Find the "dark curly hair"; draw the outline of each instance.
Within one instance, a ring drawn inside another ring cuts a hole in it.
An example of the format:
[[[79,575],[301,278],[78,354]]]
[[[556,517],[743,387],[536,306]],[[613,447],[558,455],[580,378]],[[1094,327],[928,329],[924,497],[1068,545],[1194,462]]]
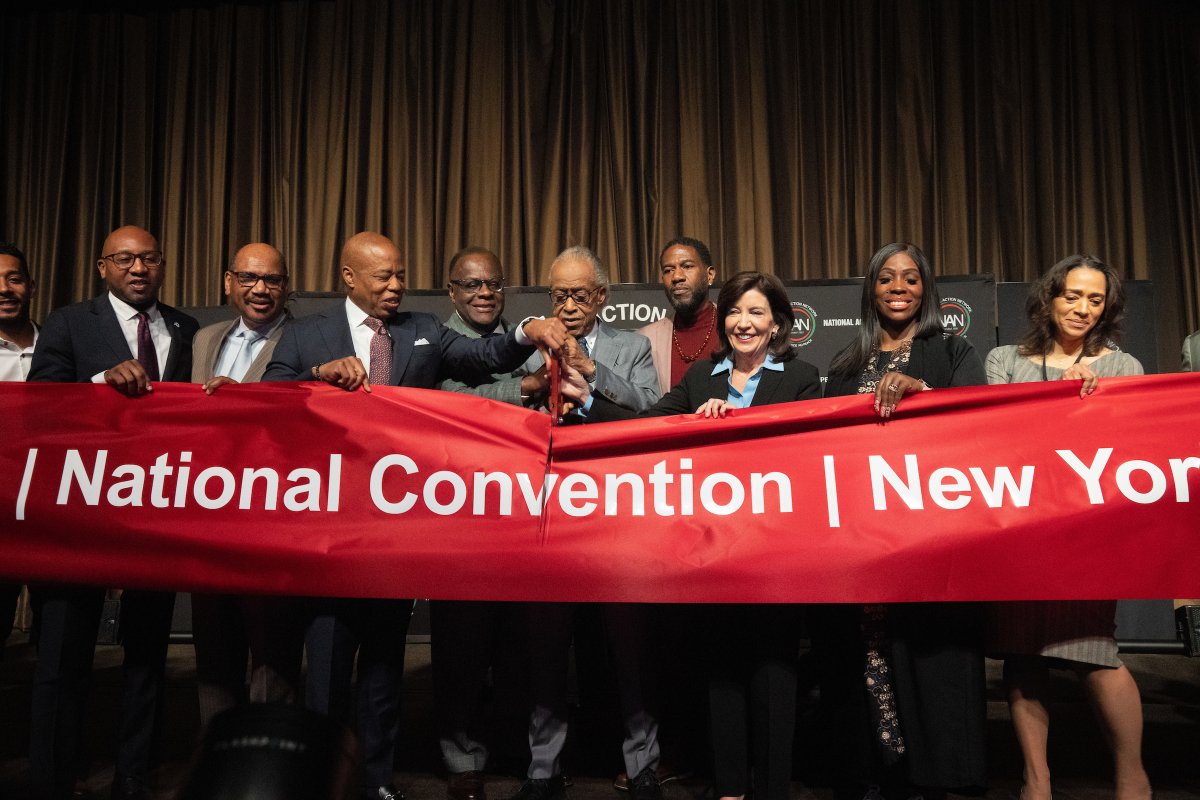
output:
[[[1048,270],[1032,285],[1026,303],[1026,313],[1030,325],[1018,342],[1018,352],[1025,357],[1048,354],[1052,349],[1057,331],[1052,316],[1053,301],[1062,294],[1069,273],[1078,268],[1090,268],[1101,272],[1106,278],[1105,306],[1098,321],[1084,339],[1083,356],[1094,356],[1111,342],[1116,343],[1122,337],[1124,329],[1125,293],[1120,277],[1114,268],[1092,255],[1076,254],[1063,259]]]
[[[731,356],[732,347],[725,329],[724,320],[731,307],[748,291],[757,290],[767,298],[777,330],[771,339],[768,352],[778,362],[789,361],[795,355],[789,339],[795,320],[790,300],[782,283],[777,277],[756,271],[742,271],[729,278],[721,287],[716,304],[716,324],[720,345],[711,355],[715,364]]]

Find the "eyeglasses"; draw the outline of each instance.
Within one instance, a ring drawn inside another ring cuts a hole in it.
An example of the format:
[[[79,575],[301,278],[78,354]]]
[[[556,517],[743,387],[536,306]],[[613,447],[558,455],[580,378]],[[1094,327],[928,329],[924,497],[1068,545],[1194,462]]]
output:
[[[497,293],[503,293],[505,288],[502,279],[485,280],[475,279],[464,280],[458,279],[452,279],[448,282],[458,287],[468,294],[477,294],[484,285],[491,291]]]
[[[239,286],[246,288],[252,288],[261,280],[268,289],[279,289],[286,281],[288,276],[279,274],[260,274],[249,272],[235,272],[231,271],[230,274],[234,276]]]
[[[140,260],[146,268],[152,269],[160,267],[164,261],[162,251],[152,250],[139,253],[135,253],[124,251],[102,256],[102,260],[110,260],[121,270],[126,271],[132,268],[135,261]]]
[[[590,305],[595,294],[599,291],[600,286],[589,290],[580,288],[571,290],[550,290],[548,293],[554,305],[559,306],[565,304],[568,299],[573,300],[577,306],[586,306]]]

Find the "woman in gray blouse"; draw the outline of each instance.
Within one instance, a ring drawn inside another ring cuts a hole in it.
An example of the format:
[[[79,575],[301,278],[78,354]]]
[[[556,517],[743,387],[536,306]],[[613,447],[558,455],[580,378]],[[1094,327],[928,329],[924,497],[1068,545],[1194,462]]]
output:
[[[1141,756],[1143,719],[1139,692],[1134,679],[1118,658],[1114,631],[1115,601],[1036,601],[996,604],[993,615],[990,648],[994,656],[1005,659],[1004,678],[1013,723],[1024,759],[1024,781],[1020,800],[1051,800],[1051,786],[1047,752],[1049,716],[1045,700],[1049,668],[1073,670],[1081,679],[1113,750],[1117,800],[1147,800],[1152,794]],[[1093,393],[1100,378],[1143,374],[1143,368],[1135,358],[1116,349],[1113,339],[1120,335],[1125,296],[1116,270],[1092,256],[1075,255],[1058,262],[1032,286],[1026,306],[1030,326],[1017,345],[998,347],[989,353],[985,366],[989,384],[1055,380],[1079,380],[1081,398]]]

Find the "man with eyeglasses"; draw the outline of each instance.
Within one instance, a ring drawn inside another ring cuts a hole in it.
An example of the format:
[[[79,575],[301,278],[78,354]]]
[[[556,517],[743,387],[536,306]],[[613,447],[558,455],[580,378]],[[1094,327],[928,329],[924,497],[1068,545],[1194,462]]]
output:
[[[203,727],[222,710],[244,702],[294,702],[297,696],[303,644],[303,618],[293,598],[192,593],[192,631],[195,650],[200,720]],[[285,327],[292,321],[287,309],[289,274],[283,255],[269,243],[251,243],[239,249],[223,278],[224,293],[238,316],[235,320],[212,324],[201,329],[194,340],[192,382],[202,384],[209,395],[225,384],[260,381]],[[247,658],[251,660],[249,693],[246,689]]]
[[[376,232],[361,232],[348,239],[341,252],[340,273],[347,299],[337,310],[316,313],[286,327],[263,380],[319,380],[349,391],[370,391],[373,384],[432,389],[445,378],[515,369],[532,354],[534,345],[556,352],[568,339],[562,323],[554,319],[527,319],[502,336],[472,339],[446,328],[433,315],[399,311],[406,287],[406,269],[400,249],[388,238]],[[305,702],[316,711],[347,717],[350,674],[357,650],[358,702],[356,713],[364,757],[362,797],[372,800],[395,800],[404,796],[392,784],[395,745],[399,729],[400,682],[412,600],[337,600],[319,604],[306,640],[308,667]]]
[[[490,753],[488,744],[480,740],[484,696],[490,667],[497,703],[520,704],[524,674],[516,664],[525,657],[513,640],[520,634],[520,604],[501,602],[438,600],[429,602],[435,716],[441,753],[448,775],[447,800],[486,800],[484,773]],[[504,273],[498,257],[485,247],[467,247],[451,257],[447,272],[447,289],[454,311],[446,321],[446,327],[470,338],[503,335],[514,326],[502,316],[505,308]],[[538,391],[546,379],[519,371],[460,376],[443,380],[440,389],[475,395],[515,405]]]
[[[38,339],[28,379],[32,381],[104,383],[133,398],[151,392],[158,381],[187,382],[191,379],[192,341],[199,325],[195,319],[157,301],[166,266],[157,238],[143,228],[125,225],[108,234],[96,265],[107,291],[96,298],[52,311]],[[40,630],[34,681],[30,741],[31,770],[36,789],[55,800],[71,796],[80,756],[84,709],[104,595],[102,588],[57,585],[33,591],[33,601],[39,610]],[[161,711],[166,655],[175,593],[127,589],[121,596],[120,631],[124,653],[121,710],[113,798],[146,798],[146,788]]]
[[[580,645],[606,638],[611,651],[625,732],[622,750],[632,800],[660,800],[661,789],[657,772],[659,757],[653,690],[643,681],[646,619],[640,604],[608,604],[530,603],[527,607],[532,703],[528,732],[531,757],[527,778],[512,800],[564,800],[566,792],[561,758],[567,735],[567,691],[570,647],[574,628],[576,639],[576,664],[581,671],[589,665]],[[636,411],[649,407],[661,397],[648,339],[637,333],[615,330],[598,318],[607,298],[608,276],[599,258],[587,247],[573,246],[560,253],[550,267],[550,297],[554,313],[579,345],[567,348],[568,356],[593,387],[610,400]],[[606,636],[597,634],[597,610]],[[579,626],[575,626],[576,611],[593,612],[582,614]],[[527,362],[527,371],[534,372],[536,362]]]

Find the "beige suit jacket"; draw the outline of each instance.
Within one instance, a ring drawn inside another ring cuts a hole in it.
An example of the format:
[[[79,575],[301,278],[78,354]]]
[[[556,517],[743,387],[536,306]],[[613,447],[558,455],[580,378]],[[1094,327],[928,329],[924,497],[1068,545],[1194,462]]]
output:
[[[198,331],[193,341],[192,383],[204,383],[214,377],[222,344],[227,336],[236,329],[239,319],[217,323],[207,326]],[[242,382],[247,383],[260,381],[284,329],[294,321],[286,315],[284,319],[273,331],[251,365]]]

